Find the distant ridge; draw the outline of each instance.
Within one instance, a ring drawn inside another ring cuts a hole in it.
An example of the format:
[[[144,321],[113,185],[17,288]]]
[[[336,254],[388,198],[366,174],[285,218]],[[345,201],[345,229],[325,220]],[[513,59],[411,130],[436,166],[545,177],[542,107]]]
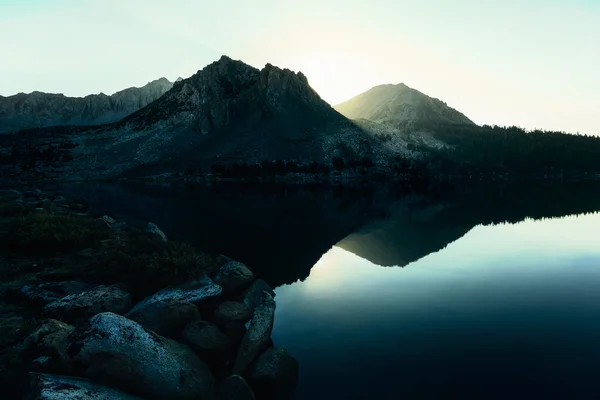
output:
[[[81,97],[68,97],[61,94],[54,94],[35,91],[29,94],[21,93],[6,97],[0,96],[0,134],[25,129],[67,125],[81,126],[105,124],[115,122],[149,104],[171,89],[174,84],[165,78],[161,78],[148,83],[142,87],[130,87],[109,96],[103,93]]]

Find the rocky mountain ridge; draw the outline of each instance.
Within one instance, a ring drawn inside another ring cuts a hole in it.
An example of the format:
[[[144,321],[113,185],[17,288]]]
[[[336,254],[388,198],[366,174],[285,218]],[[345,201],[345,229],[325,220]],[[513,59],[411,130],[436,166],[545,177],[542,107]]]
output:
[[[80,126],[105,124],[117,121],[153,102],[171,89],[174,84],[164,77],[148,83],[142,87],[131,87],[115,93],[109,96],[103,93],[81,97],[69,97],[62,94],[45,93],[36,91],[28,94],[22,93],[6,97],[0,95],[0,133],[5,133],[27,129],[63,125],[75,125]]]
[[[215,163],[230,164],[256,164],[266,160],[284,160],[306,162],[329,162],[334,155],[370,156],[377,150],[377,140],[337,112],[312,89],[305,75],[268,64],[261,70],[224,56],[191,77],[176,82],[171,89],[156,101],[114,124],[93,130],[72,139],[79,145],[73,152],[74,158],[69,175],[76,179],[111,176],[139,176],[200,167],[206,168]]]

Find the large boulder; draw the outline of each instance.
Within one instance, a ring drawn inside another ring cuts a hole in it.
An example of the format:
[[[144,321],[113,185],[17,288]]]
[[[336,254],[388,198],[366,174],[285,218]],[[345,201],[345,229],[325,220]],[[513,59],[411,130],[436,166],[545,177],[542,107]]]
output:
[[[222,288],[207,277],[203,279],[192,281],[180,286],[166,288],[146,298],[134,306],[130,313],[137,313],[155,303],[171,301],[181,301],[191,303],[197,306],[201,306],[211,302],[222,294]]]
[[[271,347],[258,357],[249,374],[250,383],[255,390],[257,397],[261,399],[284,400],[291,399],[298,381],[298,361],[293,357],[289,353],[285,348],[279,347]]]
[[[192,347],[204,360],[219,361],[226,359],[231,350],[231,345],[227,336],[214,325],[205,321],[196,321],[189,324],[184,330],[182,334],[182,341]]]
[[[137,322],[145,328],[151,330],[160,335],[172,338],[177,338],[188,324],[192,321],[200,319],[200,313],[197,307],[193,304],[188,302],[177,300],[168,300],[149,304],[145,307],[141,307],[124,315],[130,319]]]
[[[262,300],[255,310],[251,322],[239,348],[235,362],[233,372],[236,374],[243,374],[254,360],[268,345],[273,327],[275,310],[276,307],[274,299],[268,293],[264,292]]]
[[[83,400],[142,400],[142,399],[110,387],[103,386],[85,379],[54,375],[32,373],[30,376],[30,382],[28,390],[25,397],[28,400],[66,400],[70,399]]]
[[[93,288],[94,286],[86,283],[75,281],[65,281],[61,282],[50,282],[37,285],[24,285],[19,292],[20,297],[29,302],[36,305],[45,305],[49,303],[60,299],[66,296],[77,294],[87,291]]]
[[[214,317],[217,322],[224,325],[228,325],[234,323],[240,323],[244,324],[250,320],[252,315],[250,310],[245,303],[232,301],[226,301],[221,303],[214,313]]]
[[[84,292],[64,297],[45,306],[43,311],[47,316],[62,320],[73,321],[83,318],[86,318],[104,312],[112,312],[118,314],[123,314],[131,308],[131,296],[116,285],[111,286],[99,286]]]
[[[252,312],[254,312],[255,308],[259,305],[263,298],[265,292],[274,298],[275,297],[275,293],[271,287],[262,279],[256,279],[244,292],[244,297],[243,301],[250,310]]]
[[[238,375],[232,375],[219,383],[218,392],[220,400],[255,400],[255,397],[253,391],[244,378]]]
[[[92,317],[87,326],[77,329],[70,337],[69,354],[80,367],[86,377],[139,394],[150,399],[187,399],[191,398],[210,399],[214,393],[214,380],[208,368],[194,353],[189,347],[158,335],[151,331],[145,330],[141,325],[124,317],[111,313],[103,313]]]
[[[225,293],[232,293],[242,288],[250,283],[254,280],[254,275],[250,269],[240,262],[236,261],[230,261],[220,267],[215,277],[215,282],[221,286]]]

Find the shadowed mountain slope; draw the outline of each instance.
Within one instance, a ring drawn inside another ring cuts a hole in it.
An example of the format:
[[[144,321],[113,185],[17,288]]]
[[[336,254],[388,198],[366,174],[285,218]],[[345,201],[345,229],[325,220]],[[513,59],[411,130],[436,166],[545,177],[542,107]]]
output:
[[[302,72],[297,73],[268,64],[261,70],[223,56],[191,77],[179,81],[161,98],[115,124],[95,129],[77,139],[79,146],[74,152],[75,158],[71,175],[81,177],[145,175],[183,170],[187,168],[206,167],[213,163],[231,164],[235,162],[245,164],[259,163],[264,160],[329,161],[333,155],[372,155],[379,142],[336,111],[311,88]]]
[[[61,94],[44,93],[36,91],[29,94],[21,93],[6,97],[0,96],[0,133],[17,131],[22,129],[41,128],[52,126],[69,125],[83,126],[104,124],[115,122],[149,104],[159,98],[171,88],[173,84],[165,78],[160,78],[141,87],[132,87],[118,92],[110,96],[103,94],[91,95],[84,97],[68,97]]]

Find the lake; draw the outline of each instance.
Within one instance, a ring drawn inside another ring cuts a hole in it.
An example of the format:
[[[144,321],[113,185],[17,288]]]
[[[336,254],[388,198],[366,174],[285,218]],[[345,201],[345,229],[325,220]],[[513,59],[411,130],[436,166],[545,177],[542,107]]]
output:
[[[173,239],[188,241],[206,251],[225,254],[245,263],[276,288],[277,310],[272,338],[276,344],[288,348],[300,363],[300,378],[295,399],[340,398],[353,399],[432,398],[593,398],[600,394],[600,246],[600,187],[582,184],[554,186],[521,185],[514,187],[463,188],[453,191],[414,192],[388,188],[364,189],[280,187],[204,186],[73,184],[54,188],[84,198],[98,210],[108,209],[118,217],[140,222],[154,221]]]

